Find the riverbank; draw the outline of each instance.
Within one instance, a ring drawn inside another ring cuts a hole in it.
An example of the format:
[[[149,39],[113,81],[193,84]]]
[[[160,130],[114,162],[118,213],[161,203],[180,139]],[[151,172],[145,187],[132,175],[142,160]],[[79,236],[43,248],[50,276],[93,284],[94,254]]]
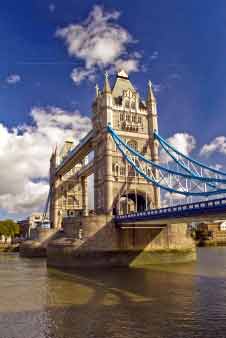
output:
[[[9,252],[19,252],[19,248],[20,244],[0,244],[0,253]]]

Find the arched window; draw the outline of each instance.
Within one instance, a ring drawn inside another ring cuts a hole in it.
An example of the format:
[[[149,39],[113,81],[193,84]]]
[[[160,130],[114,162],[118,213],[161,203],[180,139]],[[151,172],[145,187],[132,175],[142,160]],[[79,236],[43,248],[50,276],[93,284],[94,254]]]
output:
[[[125,100],[125,108],[129,108],[129,100]]]
[[[115,176],[119,176],[119,166],[116,162],[114,165],[113,163],[113,173]]]
[[[69,205],[73,205],[74,201],[74,198],[72,197],[68,197],[68,203]]]
[[[136,150],[138,150],[138,146],[136,141],[134,140],[130,140],[130,142],[129,140],[127,144],[131,147]]]
[[[120,176],[125,176],[125,167],[120,167]]]
[[[132,101],[131,105],[131,109],[135,109],[136,107],[135,101]]]

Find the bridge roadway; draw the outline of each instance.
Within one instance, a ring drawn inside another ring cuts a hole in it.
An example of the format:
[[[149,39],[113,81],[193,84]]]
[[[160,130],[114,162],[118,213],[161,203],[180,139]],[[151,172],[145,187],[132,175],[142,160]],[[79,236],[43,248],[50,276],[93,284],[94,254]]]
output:
[[[64,175],[71,170],[74,166],[85,158],[92,150],[92,146],[94,134],[94,130],[91,130],[80,142],[67,156],[60,164],[57,168],[56,171],[56,175],[58,176],[62,176]]]
[[[138,228],[144,228],[148,227],[153,228],[156,224],[160,227],[167,224],[186,223],[207,221],[211,222],[215,220],[219,220],[226,219],[226,197],[224,198],[206,201],[203,201],[192,203],[174,206],[157,209],[152,209],[141,212],[137,212],[129,214],[123,215],[118,215],[114,217],[115,222],[117,227],[124,228],[132,227],[136,226]]]

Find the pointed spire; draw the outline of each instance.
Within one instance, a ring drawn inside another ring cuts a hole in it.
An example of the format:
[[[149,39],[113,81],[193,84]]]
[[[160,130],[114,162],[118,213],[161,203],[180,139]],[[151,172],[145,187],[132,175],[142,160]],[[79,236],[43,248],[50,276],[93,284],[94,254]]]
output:
[[[96,97],[100,96],[99,95],[99,87],[97,83],[95,87],[96,91]]]
[[[104,84],[103,93],[111,93],[111,89],[108,78],[109,78],[108,72],[106,70],[105,75],[105,80]]]
[[[148,89],[147,98],[147,102],[155,102],[156,100],[155,96],[153,92],[153,85],[151,81],[149,79],[148,84]]]

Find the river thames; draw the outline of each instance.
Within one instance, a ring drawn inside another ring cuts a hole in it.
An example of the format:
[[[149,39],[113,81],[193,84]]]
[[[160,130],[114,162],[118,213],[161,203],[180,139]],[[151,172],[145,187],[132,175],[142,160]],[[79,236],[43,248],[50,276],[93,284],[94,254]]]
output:
[[[91,270],[77,271],[72,274],[51,269],[47,269],[45,260],[39,259],[23,259],[15,254],[6,254],[0,255],[0,338],[127,338],[161,338],[198,337],[203,338],[216,337],[226,337],[226,247],[198,248],[198,260],[194,263],[179,265],[156,266],[149,269],[129,269]]]

